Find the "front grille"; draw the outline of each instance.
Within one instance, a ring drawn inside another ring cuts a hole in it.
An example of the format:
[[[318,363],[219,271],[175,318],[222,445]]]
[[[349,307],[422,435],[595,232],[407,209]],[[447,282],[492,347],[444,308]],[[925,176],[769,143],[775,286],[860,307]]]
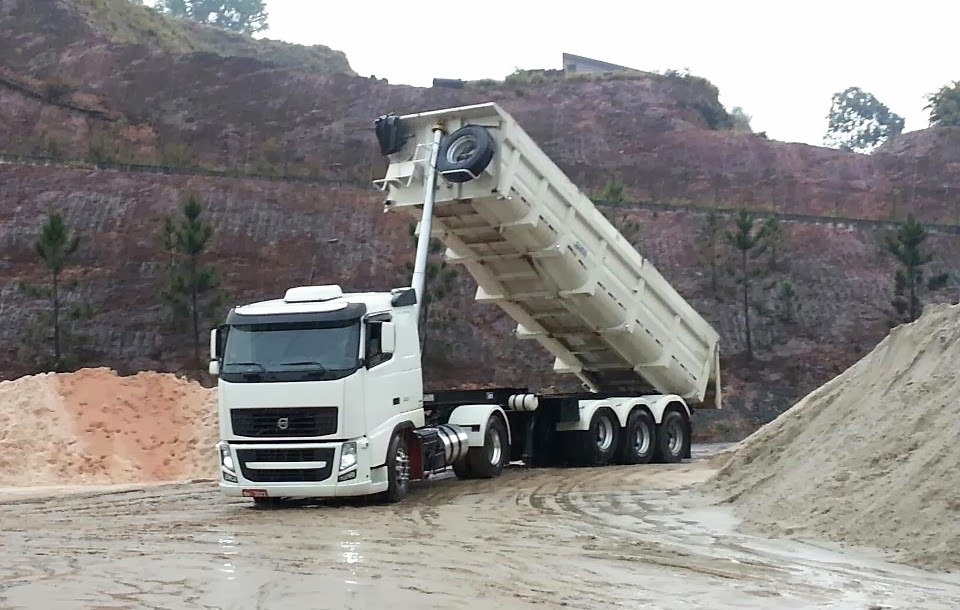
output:
[[[237,456],[243,477],[247,480],[253,482],[274,483],[320,482],[330,477],[333,471],[335,450],[331,448],[313,448],[311,449],[243,449],[237,450]],[[288,469],[254,469],[247,466],[247,462],[280,462],[295,463],[304,461],[325,461],[326,465],[322,468]]]
[[[240,462],[295,462],[332,460],[334,450],[325,448],[269,448],[257,448],[255,449],[237,449],[237,455]]]
[[[337,432],[338,409],[334,407],[296,407],[294,408],[252,408],[231,410],[231,421],[234,435],[250,437],[307,437],[331,435]]]

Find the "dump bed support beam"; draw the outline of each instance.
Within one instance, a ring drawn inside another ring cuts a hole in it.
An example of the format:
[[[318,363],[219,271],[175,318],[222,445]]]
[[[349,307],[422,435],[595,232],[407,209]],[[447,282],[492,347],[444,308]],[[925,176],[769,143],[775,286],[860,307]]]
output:
[[[431,238],[437,171],[436,167],[440,142],[443,134],[440,125],[436,124],[433,130],[433,145],[431,149],[429,163],[427,167],[423,198],[424,202],[421,218],[421,229],[418,238],[415,262],[412,279],[412,286],[417,297],[418,309],[422,306],[426,275],[426,267],[429,251],[429,242]]]

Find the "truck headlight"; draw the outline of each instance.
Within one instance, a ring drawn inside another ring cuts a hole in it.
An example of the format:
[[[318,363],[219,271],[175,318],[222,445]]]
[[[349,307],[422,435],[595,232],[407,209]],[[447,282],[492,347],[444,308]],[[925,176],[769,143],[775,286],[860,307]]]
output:
[[[357,464],[357,445],[355,441],[344,442],[342,447],[339,470],[342,471],[351,468]]]
[[[234,461],[230,453],[229,448],[225,445],[220,445],[220,451],[221,463],[223,467],[232,472],[235,471]]]

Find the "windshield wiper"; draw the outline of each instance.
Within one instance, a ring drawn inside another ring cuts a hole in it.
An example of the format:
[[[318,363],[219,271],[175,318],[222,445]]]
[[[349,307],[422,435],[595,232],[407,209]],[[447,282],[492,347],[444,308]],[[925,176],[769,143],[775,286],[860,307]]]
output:
[[[321,372],[325,372],[327,371],[326,367],[322,364],[318,362],[314,361],[297,361],[295,362],[285,362],[280,364],[280,366],[309,366],[317,368]]]
[[[266,372],[265,368],[262,364],[255,362],[230,362],[223,365],[226,366],[251,366],[256,367],[262,372]]]

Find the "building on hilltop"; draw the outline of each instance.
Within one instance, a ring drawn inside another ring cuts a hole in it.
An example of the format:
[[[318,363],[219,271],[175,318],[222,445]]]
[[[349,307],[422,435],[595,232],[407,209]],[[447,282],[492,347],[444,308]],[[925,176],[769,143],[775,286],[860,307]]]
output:
[[[463,89],[465,86],[465,82],[461,79],[439,78],[434,78],[432,85],[434,88],[438,87],[459,89]]]
[[[643,73],[642,71],[632,68],[564,52],[562,56],[562,67],[558,69],[519,69],[505,78],[505,82],[541,82],[545,79],[560,79],[573,74],[607,74],[625,72]],[[434,77],[432,84],[432,88],[443,88],[462,89],[467,86],[467,82],[461,79]]]
[[[635,69],[589,58],[564,52],[562,55],[562,62],[564,73],[607,73],[628,71],[633,72],[637,71]]]

